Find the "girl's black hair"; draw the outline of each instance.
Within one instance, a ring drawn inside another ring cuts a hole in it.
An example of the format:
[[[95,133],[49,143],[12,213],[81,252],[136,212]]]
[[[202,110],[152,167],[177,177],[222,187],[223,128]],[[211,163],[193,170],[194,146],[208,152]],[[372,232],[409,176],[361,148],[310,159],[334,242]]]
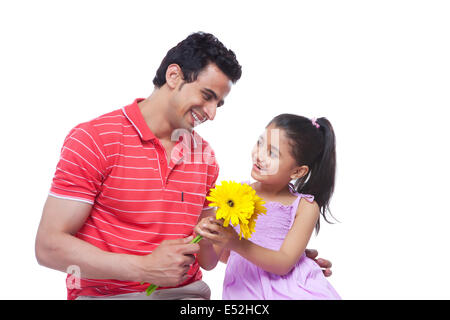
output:
[[[190,35],[168,51],[160,65],[152,82],[158,89],[166,83],[166,70],[170,64],[178,64],[183,72],[184,80],[188,83],[195,81],[199,73],[210,63],[215,64],[234,84],[240,79],[242,71],[241,66],[237,61],[235,53],[231,50],[227,49],[215,36],[209,33],[197,32]]]
[[[312,120],[302,116],[291,114],[280,114],[270,121],[269,125],[273,124],[278,128],[284,131],[290,142],[292,155],[297,162],[298,167],[304,165],[309,166],[309,173],[295,181],[294,188],[298,193],[309,194],[313,195],[315,200],[319,204],[320,212],[326,222],[331,223],[327,218],[326,214],[327,210],[331,214],[329,207],[329,203],[333,193],[335,184],[336,166],[335,137],[333,128],[329,120],[323,117],[316,119],[314,124]],[[316,226],[316,235],[319,231],[320,227],[320,219],[318,219]]]

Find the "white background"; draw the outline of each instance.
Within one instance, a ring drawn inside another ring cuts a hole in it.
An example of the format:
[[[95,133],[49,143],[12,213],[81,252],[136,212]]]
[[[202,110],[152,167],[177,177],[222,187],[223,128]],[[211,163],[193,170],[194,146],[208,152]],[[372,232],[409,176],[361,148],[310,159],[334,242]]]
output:
[[[213,33],[228,47],[234,50],[243,68],[243,76],[233,89],[213,122],[203,124],[197,131],[214,147],[221,166],[220,180],[249,178],[251,148],[269,120],[278,113],[289,112],[311,117],[327,116],[334,126],[337,138],[338,176],[331,210],[341,223],[328,226],[324,221],[318,237],[313,237],[309,247],[318,249],[321,256],[332,260],[334,274],[329,280],[344,299],[449,299],[449,243],[450,211],[448,206],[449,144],[447,109],[450,105],[450,6],[447,1],[193,1],[18,1],[0,2],[0,90],[1,122],[0,192],[1,202],[0,243],[1,299],[66,299],[65,274],[39,266],[34,257],[34,238],[64,137],[75,125],[126,105],[136,98],[150,96],[155,72],[167,50],[193,32],[201,30]],[[204,272],[204,279],[212,286],[212,299],[220,299],[224,269],[222,265],[210,272]]]

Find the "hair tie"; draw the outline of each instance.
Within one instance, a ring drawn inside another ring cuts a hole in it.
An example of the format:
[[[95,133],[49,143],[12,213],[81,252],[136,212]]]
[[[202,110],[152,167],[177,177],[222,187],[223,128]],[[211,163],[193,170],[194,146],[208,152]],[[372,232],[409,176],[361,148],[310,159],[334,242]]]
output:
[[[312,118],[311,121],[313,125],[317,128],[320,128],[320,125],[316,122],[317,118]]]

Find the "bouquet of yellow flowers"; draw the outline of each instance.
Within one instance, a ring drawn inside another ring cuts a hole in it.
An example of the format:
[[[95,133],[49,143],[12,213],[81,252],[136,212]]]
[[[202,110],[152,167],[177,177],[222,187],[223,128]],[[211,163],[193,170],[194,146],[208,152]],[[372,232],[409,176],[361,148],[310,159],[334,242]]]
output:
[[[221,185],[211,189],[210,194],[211,195],[205,198],[211,202],[208,206],[217,207],[216,215],[216,219],[224,219],[223,226],[227,228],[230,222],[234,226],[240,225],[240,240],[243,235],[245,239],[250,238],[255,229],[256,220],[259,214],[266,214],[266,209],[263,205],[265,202],[258,196],[253,188],[247,184],[223,181]]]
[[[228,227],[230,223],[234,226],[239,225],[240,231],[239,235],[241,240],[243,235],[245,239],[249,239],[255,230],[256,220],[259,214],[265,214],[266,210],[263,199],[256,195],[256,191],[249,185],[244,183],[243,184],[232,181],[223,181],[222,184],[215,187],[210,190],[210,195],[205,198],[210,201],[209,207],[217,207],[216,216],[218,220],[223,219],[223,226]],[[158,286],[152,284],[147,288],[146,292],[148,296],[155,291]],[[190,243],[197,243],[203,238],[199,234]]]

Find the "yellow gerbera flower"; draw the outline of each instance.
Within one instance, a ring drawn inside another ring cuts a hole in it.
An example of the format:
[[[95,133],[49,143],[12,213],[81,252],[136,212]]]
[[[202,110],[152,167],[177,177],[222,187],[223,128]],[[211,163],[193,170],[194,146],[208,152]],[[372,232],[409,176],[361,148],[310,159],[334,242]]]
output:
[[[223,227],[227,227],[231,221],[232,226],[240,225],[240,239],[244,236],[247,240],[255,230],[256,221],[258,214],[266,213],[266,209],[263,205],[265,202],[258,196],[253,188],[247,184],[242,184],[232,181],[228,182],[224,180],[221,185],[216,186],[215,188],[211,189],[210,196],[206,197],[211,202],[209,206],[217,207],[216,219],[224,219]]]
[[[253,201],[255,207],[253,212],[252,213],[248,218],[248,223],[246,224],[241,224],[240,227],[240,239],[243,235],[245,239],[250,239],[251,235],[255,230],[256,220],[259,214],[266,214],[266,209],[264,205],[265,203],[262,198],[260,198],[257,194],[256,196],[256,191],[250,186],[246,184],[244,184],[244,186],[247,190],[248,193],[252,195]]]
[[[227,227],[230,223],[235,226],[242,223],[248,223],[248,220],[254,210],[253,196],[249,193],[247,188],[242,184],[231,181],[232,182],[223,181],[221,185],[216,186],[215,188],[211,189],[210,196],[206,197],[210,202],[209,206],[217,207],[216,219],[224,219],[223,227]]]
[[[265,203],[265,201],[261,198],[255,194],[253,199],[255,207],[255,213],[260,214],[266,214],[267,211],[264,205]]]

